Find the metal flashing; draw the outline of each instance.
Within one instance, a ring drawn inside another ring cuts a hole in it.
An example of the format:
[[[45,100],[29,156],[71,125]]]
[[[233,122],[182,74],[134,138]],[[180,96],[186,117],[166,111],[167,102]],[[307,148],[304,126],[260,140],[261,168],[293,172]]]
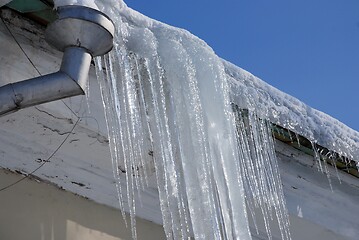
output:
[[[5,6],[20,13],[24,14],[25,16],[42,24],[45,25],[54,21],[57,17],[56,13],[53,8],[54,8],[54,6],[53,1],[48,0],[14,0],[9,3]]]

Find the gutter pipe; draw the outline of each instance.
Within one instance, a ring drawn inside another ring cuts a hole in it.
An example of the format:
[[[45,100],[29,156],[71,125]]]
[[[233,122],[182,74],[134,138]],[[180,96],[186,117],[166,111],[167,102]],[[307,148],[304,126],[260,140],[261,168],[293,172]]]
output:
[[[114,26],[111,20],[103,13],[94,9],[81,6],[66,6],[58,8],[58,19],[48,26],[45,33],[45,36],[48,43],[57,49],[64,52],[60,69],[58,72],[10,84],[0,87],[0,117],[27,107],[79,95],[84,95],[84,89],[87,84],[90,65],[93,57],[103,55],[110,51],[113,45]]]

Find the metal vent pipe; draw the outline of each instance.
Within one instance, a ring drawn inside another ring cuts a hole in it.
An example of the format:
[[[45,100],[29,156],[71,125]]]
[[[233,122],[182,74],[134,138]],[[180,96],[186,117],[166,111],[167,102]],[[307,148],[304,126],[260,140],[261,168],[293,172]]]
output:
[[[58,72],[10,84],[0,87],[0,116],[14,112],[20,109],[36,105],[61,99],[84,94],[84,88],[87,84],[89,68],[91,63],[92,57],[103,55],[110,51],[113,45],[114,27],[113,23],[106,15],[99,11],[89,8],[81,6],[66,6],[58,8],[58,19],[48,26],[46,30],[45,36],[48,43],[57,49],[64,52],[60,69]]]

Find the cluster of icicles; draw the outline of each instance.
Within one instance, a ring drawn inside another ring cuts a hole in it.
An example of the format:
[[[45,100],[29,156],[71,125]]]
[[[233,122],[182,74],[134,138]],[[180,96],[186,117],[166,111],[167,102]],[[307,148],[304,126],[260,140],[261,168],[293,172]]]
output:
[[[156,26],[145,28],[132,25],[117,18],[117,38],[113,51],[104,57],[96,59],[97,74],[101,87],[109,134],[114,173],[118,187],[120,207],[124,214],[125,210],[130,212],[133,239],[137,238],[135,224],[136,203],[135,196],[145,189],[152,174],[156,175],[164,228],[167,239],[251,239],[248,216],[254,216],[256,208],[263,214],[268,236],[271,240],[269,222],[275,217],[279,223],[282,239],[290,239],[288,216],[284,199],[271,130],[268,122],[257,117],[255,111],[244,111],[229,103],[229,88],[222,62],[203,42],[187,33]],[[125,175],[126,186],[123,190],[120,183]]]

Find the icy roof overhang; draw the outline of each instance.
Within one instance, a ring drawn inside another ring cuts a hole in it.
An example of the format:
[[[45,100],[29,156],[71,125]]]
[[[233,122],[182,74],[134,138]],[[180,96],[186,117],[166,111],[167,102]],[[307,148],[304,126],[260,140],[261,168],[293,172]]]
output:
[[[106,137],[106,131],[102,114],[103,110],[98,92],[91,90],[90,103],[91,113],[86,112],[86,100],[78,98],[68,100],[64,102],[77,111],[77,113],[85,117],[77,127],[64,146],[52,160],[46,163],[42,169],[34,174],[44,181],[48,181],[66,189],[107,205],[113,206],[117,205],[109,158],[108,143]],[[2,134],[0,139],[3,147],[7,151],[0,151],[2,166],[27,174],[44,162],[70,130],[76,121],[75,116],[62,102],[47,105],[19,112],[14,115],[10,115],[0,120]],[[39,67],[41,72],[49,71],[58,66],[52,66],[59,63],[55,53],[45,45],[40,47],[37,41],[29,42],[34,36],[28,38],[20,39],[26,51],[35,53],[41,56],[31,55],[35,63]],[[225,64],[228,76],[232,81],[236,82],[236,87],[247,82],[249,87],[255,86],[263,92],[276,93],[276,91],[250,74],[238,68],[232,69]],[[311,147],[305,141],[309,136],[300,137],[291,127],[284,128],[274,124],[274,135],[305,152]],[[143,218],[159,222],[157,200],[153,191],[146,194],[146,207],[141,213]],[[21,53],[17,52],[15,64],[10,62],[14,70],[15,65],[20,64],[15,74],[28,74],[25,69],[30,68],[26,60],[21,60]],[[339,127],[345,136],[355,140],[357,133],[337,122]],[[331,129],[335,128],[331,124],[337,123],[325,114],[319,116]],[[283,96],[279,100],[284,101],[289,99],[288,103],[293,103],[293,98],[283,94],[274,94],[269,96]],[[297,169],[293,169],[292,178],[296,177]],[[89,85],[96,89],[96,80]],[[300,140],[294,140],[294,135],[298,135]],[[7,49],[2,50],[7,51],[12,50],[9,44]],[[298,116],[304,116],[299,110]],[[95,79],[93,71],[91,80]],[[85,118],[89,114],[94,117]],[[37,48],[46,51],[36,51]],[[307,107],[312,111],[317,111]]]
[[[273,133],[277,139],[288,143],[302,151],[315,156],[313,149],[319,150],[321,159],[325,159],[328,152],[332,151],[335,160],[330,159],[330,163],[334,164],[339,168],[355,176],[359,176],[357,166],[359,151],[359,134],[345,125],[325,114],[309,107],[298,100],[272,87],[249,73],[230,63],[223,60],[224,67],[229,81],[232,86],[232,102],[242,109],[251,108],[259,108],[258,112],[265,112],[273,124]],[[25,13],[27,17],[38,20],[45,24],[55,17],[53,9],[53,1],[49,0],[14,0],[5,5],[21,13]],[[134,22],[138,22],[151,28],[157,28],[168,27],[163,24],[149,19],[127,8],[123,15]],[[178,29],[178,33],[188,37],[188,33],[184,30]],[[255,106],[247,99],[251,99],[257,104]]]

